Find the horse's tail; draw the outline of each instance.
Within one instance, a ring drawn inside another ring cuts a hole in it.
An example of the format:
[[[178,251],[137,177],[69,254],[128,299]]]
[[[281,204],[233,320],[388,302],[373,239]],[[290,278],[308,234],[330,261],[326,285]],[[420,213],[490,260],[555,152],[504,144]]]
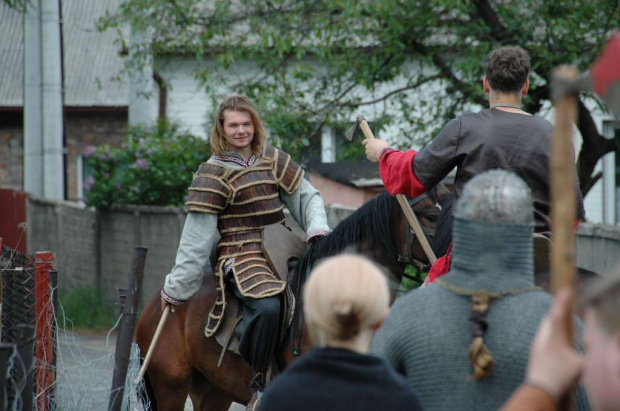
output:
[[[158,411],[157,403],[154,391],[151,384],[147,373],[146,372],[143,378],[144,384],[140,385],[139,397],[145,410]],[[144,360],[142,357],[140,360],[140,365],[141,367]]]

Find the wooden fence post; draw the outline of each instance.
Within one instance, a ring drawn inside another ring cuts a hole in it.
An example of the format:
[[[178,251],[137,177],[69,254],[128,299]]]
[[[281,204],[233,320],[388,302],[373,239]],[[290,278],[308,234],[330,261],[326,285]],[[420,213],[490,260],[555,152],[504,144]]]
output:
[[[123,310],[121,321],[120,321],[115,353],[115,364],[109,403],[108,411],[120,411],[122,404],[127,373],[131,353],[131,349],[136,322],[137,313],[141,290],[148,247],[135,247],[134,251],[125,304]]]
[[[50,282],[50,270],[52,270],[55,257],[52,252],[37,252],[35,256],[35,316],[36,320],[35,329],[36,338],[35,343],[35,353],[37,364],[35,372],[36,388],[36,409],[40,411],[46,411],[50,409],[50,399],[55,389],[54,372],[52,367],[55,362],[55,326],[52,297],[52,290]]]

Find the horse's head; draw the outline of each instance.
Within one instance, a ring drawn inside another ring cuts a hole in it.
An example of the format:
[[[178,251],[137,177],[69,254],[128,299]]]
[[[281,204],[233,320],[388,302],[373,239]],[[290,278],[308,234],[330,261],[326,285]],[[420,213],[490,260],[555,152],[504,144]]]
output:
[[[442,209],[442,203],[451,195],[442,182],[435,187],[427,192],[417,197],[408,199],[409,204],[417,217],[428,241],[432,245],[440,213]],[[429,261],[427,256],[423,249],[419,238],[416,238],[413,230],[409,225],[403,213],[401,211],[400,220],[396,234],[396,242],[399,252],[399,263],[406,265],[412,265],[423,271],[427,268]]]
[[[408,236],[409,228],[405,225],[406,220],[397,200],[386,193],[373,199],[361,207],[335,227],[334,231],[319,243],[314,257],[318,259],[348,251],[364,254],[386,269],[393,276],[395,281],[400,281],[405,268],[408,263],[404,257],[408,255],[422,264],[427,264],[428,260],[418,240]],[[412,201],[412,207],[427,234],[432,238],[441,207],[440,204],[449,193],[442,183],[428,193]]]

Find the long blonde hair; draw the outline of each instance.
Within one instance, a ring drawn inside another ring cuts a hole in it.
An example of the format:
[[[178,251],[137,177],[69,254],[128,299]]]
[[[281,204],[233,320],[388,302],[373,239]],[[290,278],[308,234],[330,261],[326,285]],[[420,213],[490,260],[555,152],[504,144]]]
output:
[[[327,259],[319,264],[312,272],[304,290],[304,312],[311,339],[316,345],[323,346],[330,341],[347,341],[352,339],[362,331],[380,323],[388,312],[390,296],[387,281],[377,266],[369,260],[361,256],[349,255],[341,255]]]
[[[223,126],[224,122],[224,112],[227,110],[241,112],[246,112],[250,115],[254,128],[254,134],[251,145],[253,152],[257,154],[263,149],[267,136],[263,120],[253,104],[246,96],[240,95],[231,95],[224,100],[220,105],[216,114],[215,121],[210,133],[210,142],[211,150],[213,155],[224,155],[228,148],[228,145],[226,140]]]

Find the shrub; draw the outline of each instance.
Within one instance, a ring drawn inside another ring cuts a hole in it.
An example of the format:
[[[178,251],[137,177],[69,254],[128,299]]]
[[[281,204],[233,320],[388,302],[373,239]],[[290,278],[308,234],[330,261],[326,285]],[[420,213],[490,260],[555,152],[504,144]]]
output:
[[[193,175],[200,164],[209,158],[208,142],[183,131],[178,125],[160,121],[155,127],[138,127],[130,129],[128,135],[122,142],[120,148],[102,146],[96,149],[89,147],[84,153],[92,174],[84,180],[85,204],[101,209],[107,209],[114,205],[137,205],[178,206],[183,204]]]

